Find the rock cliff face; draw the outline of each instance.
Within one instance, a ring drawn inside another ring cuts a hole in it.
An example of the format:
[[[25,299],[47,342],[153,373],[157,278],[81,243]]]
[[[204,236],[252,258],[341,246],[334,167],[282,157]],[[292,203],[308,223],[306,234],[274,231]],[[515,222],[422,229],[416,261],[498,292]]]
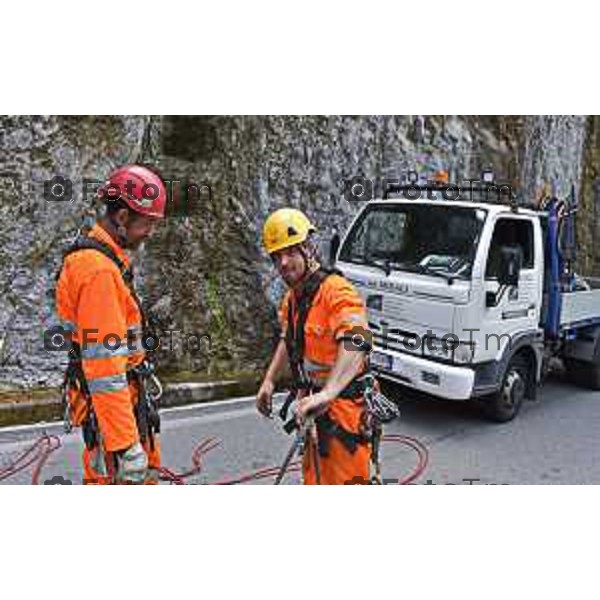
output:
[[[594,266],[595,201],[600,131],[597,117],[426,117],[414,116],[228,117],[0,117],[0,386],[57,385],[64,356],[43,350],[43,331],[53,323],[53,280],[65,242],[74,236],[92,202],[93,184],[84,185],[85,179],[101,180],[113,166],[130,161],[146,161],[159,167],[179,200],[166,224],[136,257],[140,275],[140,287],[157,329],[164,334],[159,363],[164,371],[191,371],[213,376],[232,371],[252,371],[263,365],[274,344],[276,305],[282,292],[280,284],[272,278],[270,264],[259,245],[263,219],[273,209],[288,205],[304,209],[320,227],[321,239],[325,243],[334,227],[343,231],[359,206],[344,199],[344,181],[359,174],[373,180],[377,192],[383,179],[413,167],[423,171],[445,167],[456,177],[476,176],[483,167],[491,166],[500,174],[517,185],[531,198],[545,181],[555,185],[562,194],[573,183],[582,194],[585,215],[579,232],[584,254],[580,262],[588,273]],[[73,181],[72,202],[45,202],[43,182],[58,174]],[[182,210],[185,195],[177,192],[190,184],[186,210]],[[206,338],[185,343],[191,334]]]

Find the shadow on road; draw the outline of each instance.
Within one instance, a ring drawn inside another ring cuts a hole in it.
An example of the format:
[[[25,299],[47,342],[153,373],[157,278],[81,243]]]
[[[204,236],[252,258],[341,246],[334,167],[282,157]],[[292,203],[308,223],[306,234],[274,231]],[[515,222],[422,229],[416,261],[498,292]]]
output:
[[[488,425],[492,427],[503,426],[489,421],[482,415],[480,401],[454,401],[435,398],[406,388],[400,385],[382,381],[382,391],[389,397],[399,404],[401,411],[401,420],[405,425],[426,426],[433,427],[437,426],[468,425]],[[551,373],[538,392],[538,400],[534,402],[526,402],[517,418],[518,420],[525,413],[542,404],[552,404],[563,401],[584,390],[569,383],[562,372]]]

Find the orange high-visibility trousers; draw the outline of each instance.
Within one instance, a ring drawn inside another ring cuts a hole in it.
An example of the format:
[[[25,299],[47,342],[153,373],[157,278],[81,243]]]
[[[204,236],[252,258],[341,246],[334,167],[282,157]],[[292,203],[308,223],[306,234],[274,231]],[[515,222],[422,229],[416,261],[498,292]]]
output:
[[[326,457],[318,456],[318,450],[313,440],[309,438],[306,443],[303,461],[303,468],[304,484],[313,485],[319,483],[323,485],[340,485],[353,483],[359,480],[368,483],[370,474],[370,444],[364,443],[358,444],[355,452],[351,453],[338,438],[332,435],[328,442],[328,452]],[[362,404],[357,404],[351,400],[344,400],[338,399],[333,402],[329,409],[329,415],[333,421],[348,431],[355,433],[359,432],[361,417],[364,409]],[[314,462],[319,459],[320,482],[317,481],[317,470]]]

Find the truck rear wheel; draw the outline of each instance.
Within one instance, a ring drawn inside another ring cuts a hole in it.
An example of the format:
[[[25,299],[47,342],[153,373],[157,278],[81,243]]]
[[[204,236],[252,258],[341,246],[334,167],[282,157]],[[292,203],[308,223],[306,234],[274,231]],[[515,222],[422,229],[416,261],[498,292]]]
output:
[[[563,360],[568,381],[574,385],[596,391],[600,391],[600,358],[596,357],[594,362],[587,362],[565,357]]]
[[[519,411],[527,395],[527,390],[529,386],[529,377],[531,377],[531,368],[528,360],[524,355],[518,355],[512,358],[506,371],[501,388],[495,393],[483,399],[482,400],[482,409],[486,418],[494,422],[501,423],[509,422],[515,418]]]

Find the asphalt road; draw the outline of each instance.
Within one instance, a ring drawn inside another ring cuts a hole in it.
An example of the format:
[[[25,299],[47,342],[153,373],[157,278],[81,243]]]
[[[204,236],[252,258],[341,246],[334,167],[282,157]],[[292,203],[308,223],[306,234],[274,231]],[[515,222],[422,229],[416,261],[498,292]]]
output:
[[[406,434],[417,438],[429,448],[429,466],[417,483],[478,485],[488,484],[600,484],[600,393],[577,389],[555,378],[542,388],[537,403],[528,402],[514,422],[502,425],[486,423],[470,404],[427,400],[400,400],[402,417],[387,427],[386,432]],[[183,471],[191,467],[191,453],[198,442],[213,436],[222,440],[222,445],[206,456],[203,473],[190,479],[189,483],[206,483],[281,463],[292,439],[281,430],[279,421],[271,421],[258,416],[251,397],[171,410],[163,412],[163,431],[161,435],[164,464],[176,471]],[[45,431],[61,436],[62,447],[50,457],[43,471],[42,482],[59,474],[75,483],[81,483],[80,455],[82,444],[78,433],[64,435],[59,425],[39,426],[0,429],[0,470],[22,453]],[[412,451],[395,445],[385,445],[383,451],[385,478],[404,477],[415,465],[415,456]],[[30,484],[30,469],[3,482],[7,484]],[[298,477],[292,474],[286,478],[286,483],[298,483]]]

